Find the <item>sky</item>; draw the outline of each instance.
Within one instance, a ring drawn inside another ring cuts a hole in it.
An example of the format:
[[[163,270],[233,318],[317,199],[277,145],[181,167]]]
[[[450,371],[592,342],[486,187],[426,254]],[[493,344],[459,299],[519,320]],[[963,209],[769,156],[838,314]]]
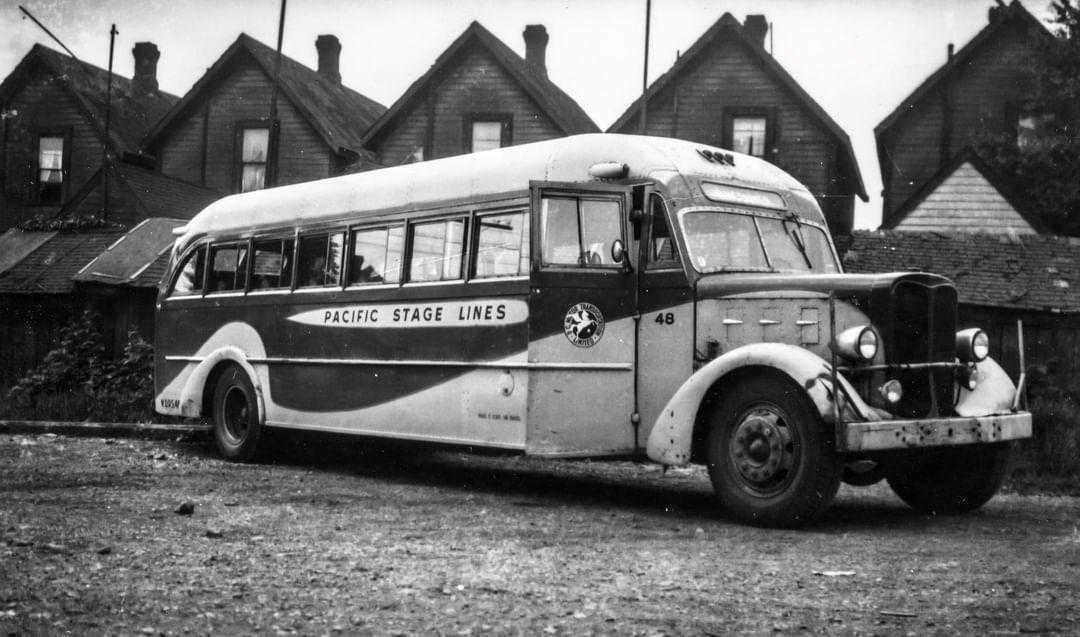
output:
[[[881,215],[881,182],[872,129],[945,60],[948,43],[963,47],[985,24],[993,0],[652,0],[648,81],[658,77],[726,11],[742,22],[747,14],[764,14],[771,25],[772,55],[851,137],[870,202],[856,201],[856,228],[877,228]],[[547,64],[549,77],[580,104],[602,129],[608,128],[641,92],[646,0],[287,0],[283,53],[313,68],[318,66],[314,38],[327,32],[338,36],[342,43],[341,70],[344,84],[389,107],[475,19],[520,54],[525,55],[521,32],[526,24],[544,24],[548,30]],[[0,74],[6,76],[36,42],[59,48],[17,8],[24,5],[83,61],[107,67],[110,24],[118,29],[113,71],[130,78],[133,70],[132,48],[136,41],[153,41],[162,50],[157,73],[161,89],[182,96],[242,31],[274,47],[281,0],[0,0]],[[1044,22],[1049,18],[1049,0],[1025,0],[1025,7]]]

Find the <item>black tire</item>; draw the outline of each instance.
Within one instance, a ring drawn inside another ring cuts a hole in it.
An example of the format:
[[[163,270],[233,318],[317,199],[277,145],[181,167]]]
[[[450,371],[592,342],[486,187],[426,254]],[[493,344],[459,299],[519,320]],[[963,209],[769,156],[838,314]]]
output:
[[[906,503],[913,508],[931,514],[959,514],[979,508],[993,497],[999,489],[1007,473],[1011,446],[1007,443],[927,449],[890,464],[887,477],[890,487]]]
[[[724,390],[724,395],[711,415],[707,440],[707,461],[715,495],[721,505],[738,520],[755,525],[781,527],[797,527],[812,521],[822,514],[831,502],[839,487],[841,464],[837,456],[833,437],[804,393],[796,384],[770,374],[742,381]]]
[[[212,412],[216,445],[223,456],[232,461],[252,461],[258,457],[260,442],[264,430],[259,420],[257,401],[254,388],[246,373],[236,365],[230,365],[217,379],[213,395]]]

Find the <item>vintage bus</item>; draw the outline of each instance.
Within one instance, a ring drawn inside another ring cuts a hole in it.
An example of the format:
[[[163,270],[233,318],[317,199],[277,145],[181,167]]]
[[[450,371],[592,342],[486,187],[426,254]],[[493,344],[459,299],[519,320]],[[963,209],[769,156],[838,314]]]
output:
[[[156,336],[156,409],[161,414],[212,418],[218,448],[229,459],[252,460],[271,428],[304,429],[492,448],[557,458],[643,455],[665,465],[707,464],[718,502],[738,520],[767,525],[798,525],[814,518],[831,502],[841,480],[865,485],[885,478],[904,501],[926,511],[956,512],[978,507],[992,497],[1003,479],[1011,440],[1031,436],[1031,414],[1021,410],[1017,387],[989,355],[986,333],[957,323],[957,293],[948,279],[928,273],[844,275],[822,213],[805,186],[763,160],[691,142],[596,133],[224,197],[180,228],[158,301]]]

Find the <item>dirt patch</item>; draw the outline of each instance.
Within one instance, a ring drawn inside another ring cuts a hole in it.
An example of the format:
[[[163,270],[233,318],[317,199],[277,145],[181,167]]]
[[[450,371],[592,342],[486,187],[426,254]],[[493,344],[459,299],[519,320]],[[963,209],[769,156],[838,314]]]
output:
[[[667,472],[635,462],[550,461],[329,438],[293,438],[273,464],[240,465],[221,462],[205,444],[0,435],[0,632],[219,633],[245,632],[354,633],[724,633],[734,631],[924,632],[1079,631],[1077,498],[1005,494],[967,516],[931,518],[908,509],[883,486],[844,490],[821,523],[802,531],[763,530],[730,523],[712,505],[707,477],[700,469]],[[174,513],[185,500],[195,504],[192,516]]]

